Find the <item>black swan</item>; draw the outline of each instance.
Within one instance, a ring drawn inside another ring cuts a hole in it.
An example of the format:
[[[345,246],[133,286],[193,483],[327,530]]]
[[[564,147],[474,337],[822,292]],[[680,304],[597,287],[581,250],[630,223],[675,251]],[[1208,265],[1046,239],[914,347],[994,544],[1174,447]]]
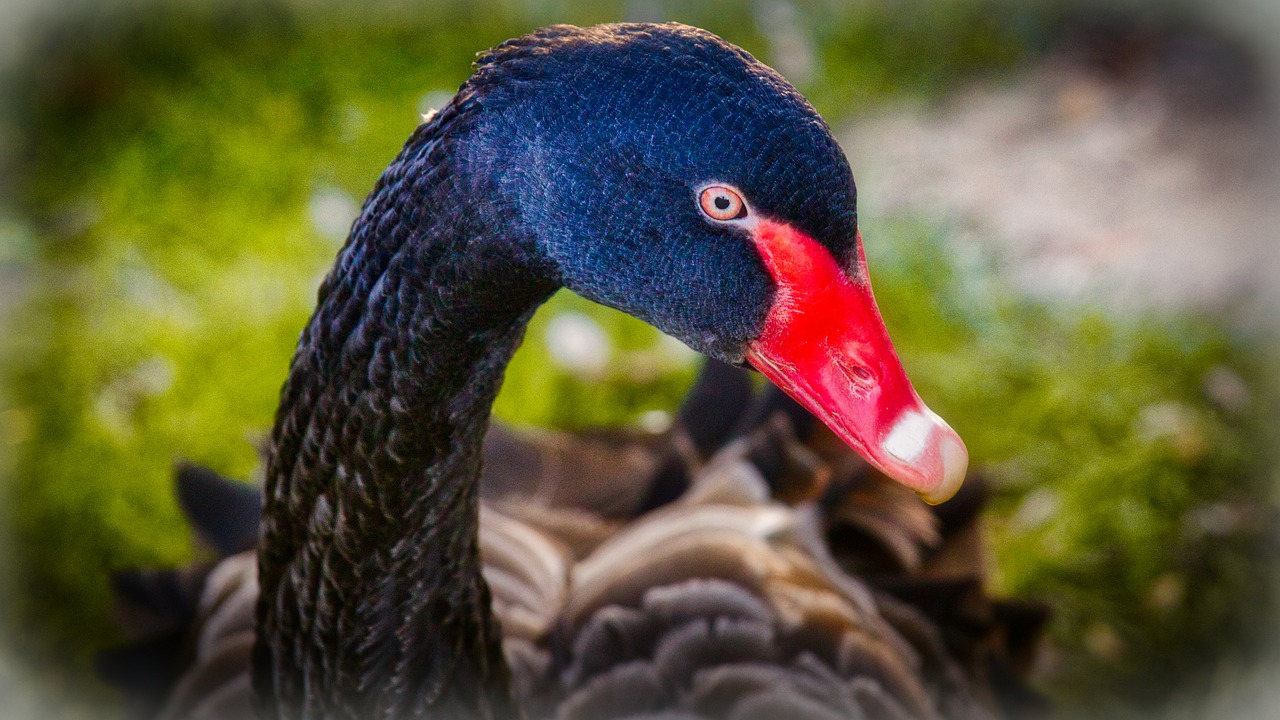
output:
[[[744,436],[722,449],[685,487],[661,490],[632,509],[641,515],[608,536],[566,538],[530,504],[482,508],[478,490],[483,438],[502,374],[534,309],[559,287],[640,317],[714,359],[756,367],[884,474],[936,504],[958,492],[969,461],[960,438],[919,400],[901,368],[873,300],[857,225],[855,191],[848,163],[820,116],[785,80],[743,51],[704,31],[678,25],[620,24],[583,29],[557,25],[499,45],[479,58],[474,72],[446,106],[422,124],[378,181],[324,283],[285,382],[268,453],[258,554],[232,556],[204,579],[204,635],[211,620],[237,625],[215,611],[256,597],[255,626],[217,649],[202,682],[222,691],[195,714],[245,707],[249,658],[256,710],[271,718],[518,717],[522,703],[531,714],[564,717],[984,717],[993,705],[976,700],[937,636],[910,606],[882,598],[845,572],[826,547],[815,511],[774,501]],[[889,542],[888,556],[910,563],[912,540]],[[788,433],[785,422],[757,425],[754,432]],[[899,516],[879,512],[881,530]]]

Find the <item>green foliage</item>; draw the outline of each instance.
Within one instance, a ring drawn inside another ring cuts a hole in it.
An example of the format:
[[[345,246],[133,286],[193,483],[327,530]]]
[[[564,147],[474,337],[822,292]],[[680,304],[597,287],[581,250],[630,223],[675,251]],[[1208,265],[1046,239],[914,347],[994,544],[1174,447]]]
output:
[[[508,422],[575,429],[597,426],[618,426],[636,423],[648,411],[669,412],[677,406],[696,372],[695,353],[633,317],[597,305],[563,290],[534,315],[525,341],[506,371],[503,389],[493,408],[496,415]],[[608,368],[598,373],[575,372],[555,366],[544,341],[548,321],[565,313],[581,314],[601,325],[614,347]]]
[[[496,3],[419,11],[325,11],[303,17],[268,5],[216,10],[195,6],[89,19],[54,36],[14,107],[28,149],[15,165],[16,223],[0,223],[0,263],[21,266],[33,290],[6,345],[0,431],[14,451],[8,506],[15,527],[19,623],[38,630],[39,646],[84,668],[91,651],[116,639],[106,615],[109,569],[179,563],[190,557],[190,538],[170,493],[171,463],[183,457],[247,479],[259,464],[254,444],[268,427],[290,353],[313,302],[315,286],[342,239],[343,223],[429,104],[439,104],[466,75],[474,52],[549,20],[592,22],[620,17],[615,5],[546,4],[536,14]],[[1272,395],[1261,365],[1206,320],[1121,321],[1101,314],[1056,310],[1016,298],[991,271],[950,256],[930,233],[905,221],[867,228],[880,304],[922,395],[954,424],[1000,483],[999,520],[993,523],[1000,589],[1053,601],[1059,658],[1053,680],[1063,694],[1107,707],[1184,679],[1246,632],[1264,608],[1255,530],[1270,500],[1263,433]],[[817,69],[804,87],[827,114],[900,92],[935,93],[965,74],[1009,65],[1035,45],[1040,21],[1026,11],[991,13],[985,3],[834,6],[798,2],[799,18],[816,44]],[[648,410],[674,408],[693,367],[646,325],[561,293],[536,317],[495,410],[510,420],[564,426],[633,423]],[[567,311],[589,314],[612,338],[614,361],[602,374],[585,377],[556,368],[541,338],[551,315]],[[781,51],[745,1],[671,7],[668,16],[719,32],[769,61]],[[1251,400],[1242,405],[1229,399],[1239,385]]]
[[[1042,599],[1053,607],[1053,650],[1045,680],[1066,708],[1145,717],[1175,693],[1202,699],[1218,667],[1244,661],[1258,652],[1275,611],[1273,591],[1274,476],[1277,394],[1274,357],[1244,342],[1234,341],[1209,318],[1142,316],[1121,319],[1097,310],[1052,307],[1016,296],[989,265],[962,262],[925,228],[899,221],[865,231],[877,293],[891,331],[921,395],[966,438],[975,464],[990,474],[999,492],[989,525],[995,552],[995,589],[1014,596]]]
[[[1035,4],[1008,4],[972,2],[899,3],[861,3],[838,14],[838,21],[819,25],[821,67],[825,69],[824,78],[805,89],[819,110],[859,108],[907,89],[927,95],[940,93],[967,76],[1013,65],[1042,43],[1047,32],[1042,6]]]
[[[172,498],[170,472],[174,460],[185,457],[246,478],[258,462],[253,441],[268,427],[292,347],[314,301],[315,287],[346,231],[320,233],[311,219],[328,199],[354,206],[417,123],[420,100],[433,88],[449,94],[467,74],[473,53],[516,32],[497,18],[458,17],[423,27],[307,26],[284,14],[253,23],[218,14],[171,10],[135,23],[106,17],[107,30],[68,32],[17,105],[30,140],[16,199],[29,224],[39,229],[33,246],[20,256],[35,291],[14,322],[18,336],[5,347],[8,423],[23,428],[9,494],[16,540],[20,622],[38,627],[56,655],[75,657],[82,666],[93,650],[115,639],[106,616],[109,568],[174,564],[189,559],[189,534]]]

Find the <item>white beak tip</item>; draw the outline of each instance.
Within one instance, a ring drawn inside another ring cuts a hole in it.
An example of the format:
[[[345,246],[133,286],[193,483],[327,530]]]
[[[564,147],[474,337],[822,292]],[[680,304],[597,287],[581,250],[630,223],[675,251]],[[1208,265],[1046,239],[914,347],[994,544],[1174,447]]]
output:
[[[959,437],[952,433],[940,438],[938,451],[942,462],[942,481],[932,490],[918,493],[923,500],[932,505],[938,505],[952,498],[959,490],[967,476],[968,456],[967,449]]]

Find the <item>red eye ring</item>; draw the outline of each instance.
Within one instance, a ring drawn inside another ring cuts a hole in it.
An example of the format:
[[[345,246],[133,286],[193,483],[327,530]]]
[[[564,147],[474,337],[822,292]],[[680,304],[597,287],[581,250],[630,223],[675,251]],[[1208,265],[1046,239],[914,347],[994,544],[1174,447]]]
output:
[[[727,221],[741,219],[747,217],[747,210],[746,203],[738,192],[732,188],[721,185],[714,185],[704,188],[699,195],[699,204],[703,213],[712,220],[721,221]]]

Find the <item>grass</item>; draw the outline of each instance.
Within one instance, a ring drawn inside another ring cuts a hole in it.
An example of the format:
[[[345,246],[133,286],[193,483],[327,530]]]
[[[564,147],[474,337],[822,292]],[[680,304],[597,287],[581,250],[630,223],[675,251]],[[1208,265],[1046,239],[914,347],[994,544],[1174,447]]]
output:
[[[168,489],[173,460],[188,458],[237,477],[252,478],[292,347],[355,206],[429,105],[457,88],[475,51],[554,18],[583,23],[620,17],[616,6],[520,8],[498,3],[436,9],[430,17],[373,11],[355,20],[334,9],[304,15],[275,6],[223,9],[195,6],[82,18],[53,32],[11,105],[25,151],[10,162],[10,220],[0,224],[0,262],[26,275],[31,291],[17,312],[5,357],[0,429],[12,452],[8,499],[18,580],[13,625],[24,627],[24,648],[56,671],[40,679],[57,689],[61,671],[82,679],[93,651],[117,639],[107,617],[107,570],[129,566],[177,564],[191,558],[191,538]],[[1099,312],[1050,308],[1021,299],[1001,284],[996,269],[950,252],[941,232],[901,219],[870,223],[868,248],[882,308],[920,392],[968,439],[976,463],[990,467],[1001,488],[992,532],[999,590],[1051,600],[1057,609],[1049,684],[1068,705],[1117,712],[1164,697],[1163,690],[1248,647],[1249,630],[1269,614],[1259,537],[1273,503],[1267,437],[1274,408],[1266,355],[1229,337],[1212,318],[1114,318]],[[720,2],[671,11],[677,19],[708,27],[798,75],[803,88],[828,115],[905,94],[928,97],[975,73],[1008,67],[1033,50],[1044,31],[1030,9],[993,13],[973,1],[909,7],[866,4],[856,12],[798,2],[792,24],[807,31],[788,40],[748,2]],[[564,426],[632,423],[648,411],[673,407],[695,368],[639,322],[561,293],[537,317],[495,409],[509,420]],[[592,316],[611,337],[614,361],[603,375],[582,377],[554,366],[540,337],[552,317],[567,310]]]
[[[1044,600],[1055,609],[1045,681],[1062,706],[1093,716],[1147,717],[1174,697],[1190,702],[1202,700],[1221,667],[1248,666],[1269,639],[1274,611],[1275,452],[1277,397],[1275,355],[1262,346],[1234,339],[1213,318],[1147,314],[1122,318],[1095,309],[1051,307],[1019,297],[1000,281],[996,266],[949,253],[933,231],[900,220],[866,235],[892,237],[894,242],[867,248],[885,318],[921,393],[965,437],[976,465],[985,467],[999,488],[988,526],[995,554],[994,586],[1001,593]]]

